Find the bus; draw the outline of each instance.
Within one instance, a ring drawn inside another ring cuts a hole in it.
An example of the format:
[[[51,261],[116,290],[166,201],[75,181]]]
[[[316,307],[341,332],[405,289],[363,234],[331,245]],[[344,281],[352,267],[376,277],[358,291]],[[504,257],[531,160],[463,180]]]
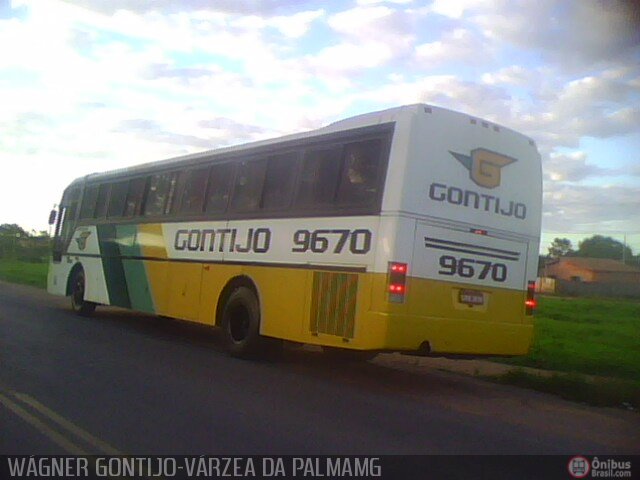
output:
[[[48,277],[48,292],[71,297],[71,306],[79,315],[90,315],[98,305],[110,305],[220,327],[227,351],[236,356],[255,356],[268,346],[286,341],[322,346],[323,350],[368,358],[379,352],[401,352],[426,355],[465,356],[527,354],[532,341],[541,216],[542,186],[541,159],[533,140],[506,127],[473,116],[418,103],[357,116],[311,131],[80,177],[66,187],[58,208],[49,219],[55,224],[54,244]]]

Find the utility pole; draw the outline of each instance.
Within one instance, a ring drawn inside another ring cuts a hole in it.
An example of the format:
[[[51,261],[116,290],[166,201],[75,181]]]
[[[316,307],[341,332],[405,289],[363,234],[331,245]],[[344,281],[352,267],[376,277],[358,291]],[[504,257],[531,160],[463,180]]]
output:
[[[623,240],[623,245],[622,260],[623,264],[626,264],[626,233],[624,233]]]

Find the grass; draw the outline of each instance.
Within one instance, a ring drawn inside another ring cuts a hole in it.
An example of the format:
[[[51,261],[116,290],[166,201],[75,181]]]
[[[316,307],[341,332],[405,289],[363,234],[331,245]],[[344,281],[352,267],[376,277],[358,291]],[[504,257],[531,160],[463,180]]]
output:
[[[13,259],[0,258],[0,280],[16,283],[29,285],[41,288],[46,288],[48,267],[48,263],[34,263],[21,261]]]
[[[527,356],[495,360],[502,363],[575,373],[613,377],[640,381],[640,302],[630,300],[541,297],[536,317],[534,343],[531,353]]]
[[[531,352],[528,356],[503,359],[495,358],[495,362],[552,370],[558,373],[550,377],[543,377],[517,370],[496,379],[501,381],[559,394],[564,397],[598,405],[628,403],[640,408],[640,302],[636,300],[580,298],[541,297],[536,318],[534,344]],[[608,378],[591,378],[595,375]]]
[[[567,399],[605,406],[628,404],[640,409],[640,301],[608,299],[541,297],[536,317],[534,344],[530,354],[522,357],[492,359],[497,362],[556,371],[552,376],[540,376],[516,369],[503,375],[486,377],[496,382],[513,384],[545,392],[557,394]],[[0,258],[0,280],[46,288],[48,263],[32,263],[12,259]]]

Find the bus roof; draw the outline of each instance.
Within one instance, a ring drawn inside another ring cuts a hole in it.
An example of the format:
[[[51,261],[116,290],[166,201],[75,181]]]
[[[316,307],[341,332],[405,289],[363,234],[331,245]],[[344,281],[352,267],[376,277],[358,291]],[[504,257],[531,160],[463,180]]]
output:
[[[448,109],[425,104],[411,104],[363,114],[336,121],[317,129],[246,143],[225,147],[217,148],[156,161],[148,162],[138,165],[89,174],[75,179],[70,185],[90,181],[97,181],[105,179],[113,179],[121,176],[125,177],[148,173],[160,169],[170,169],[175,166],[196,165],[206,160],[211,160],[212,156],[219,156],[267,146],[284,142],[291,142],[350,129],[395,122],[402,116],[414,114],[422,110],[429,113],[438,112],[447,112],[471,118],[475,117]],[[506,127],[499,127],[510,130]]]

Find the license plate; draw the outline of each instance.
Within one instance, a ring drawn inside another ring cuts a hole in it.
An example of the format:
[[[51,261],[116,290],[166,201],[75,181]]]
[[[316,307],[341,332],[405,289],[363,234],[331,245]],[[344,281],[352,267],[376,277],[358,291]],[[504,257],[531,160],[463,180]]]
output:
[[[459,302],[470,305],[484,305],[484,296],[482,292],[473,290],[459,290]]]

